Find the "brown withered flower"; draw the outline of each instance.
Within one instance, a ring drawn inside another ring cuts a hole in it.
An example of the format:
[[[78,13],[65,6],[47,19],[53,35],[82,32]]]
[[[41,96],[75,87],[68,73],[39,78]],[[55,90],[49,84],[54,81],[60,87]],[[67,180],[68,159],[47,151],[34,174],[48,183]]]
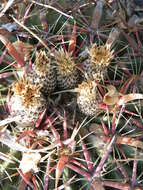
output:
[[[107,44],[100,46],[98,46],[95,42],[88,51],[89,55],[89,58],[83,63],[84,69],[90,79],[95,79],[93,80],[99,81],[103,80],[104,77],[106,73],[107,67],[108,67],[110,63],[113,58],[113,53],[114,51],[110,49],[111,46]]]
[[[102,46],[97,46],[96,42],[95,44],[93,44],[89,50],[89,54],[91,63],[94,64],[95,67],[98,72],[99,69],[99,71],[105,68],[109,65],[111,60],[113,57],[113,49],[111,52],[110,47],[111,46],[106,45],[106,44]]]
[[[18,116],[21,118],[17,121],[16,121],[19,125],[26,126],[30,126],[34,124],[38,118],[41,112],[42,113],[46,108],[46,101],[40,91],[40,86],[35,85],[33,84],[25,78],[21,78],[20,80],[14,83],[12,89],[14,93],[11,97],[10,100],[10,112],[11,116]]]
[[[108,85],[107,88],[108,91],[105,95],[103,101],[106,105],[111,106],[115,105],[119,99],[120,95],[120,94],[113,85]]]

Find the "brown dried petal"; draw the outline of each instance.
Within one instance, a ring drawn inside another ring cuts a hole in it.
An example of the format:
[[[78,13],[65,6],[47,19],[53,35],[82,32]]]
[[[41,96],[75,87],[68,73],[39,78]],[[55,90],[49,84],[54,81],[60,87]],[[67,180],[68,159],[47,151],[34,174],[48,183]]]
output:
[[[111,85],[108,85],[107,88],[108,92],[106,93],[104,97],[103,102],[108,105],[115,105],[119,99],[119,94],[115,87]]]

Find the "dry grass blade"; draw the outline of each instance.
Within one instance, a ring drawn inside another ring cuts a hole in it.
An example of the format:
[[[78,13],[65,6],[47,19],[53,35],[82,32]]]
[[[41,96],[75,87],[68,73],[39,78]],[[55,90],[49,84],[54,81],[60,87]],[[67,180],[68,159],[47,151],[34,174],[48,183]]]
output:
[[[9,0],[4,8],[0,13],[0,17],[2,17],[9,8],[11,7],[15,0]]]
[[[43,42],[44,41],[40,39],[37,35],[24,25],[15,18],[12,16],[12,19],[19,25],[23,28],[28,32],[42,44],[50,53],[49,47],[48,49],[47,45]]]
[[[73,16],[67,14],[63,12],[52,6],[46,4],[38,3],[37,1],[31,0],[29,1],[33,3],[44,7],[47,8],[54,10],[62,15],[71,19],[74,19]]]

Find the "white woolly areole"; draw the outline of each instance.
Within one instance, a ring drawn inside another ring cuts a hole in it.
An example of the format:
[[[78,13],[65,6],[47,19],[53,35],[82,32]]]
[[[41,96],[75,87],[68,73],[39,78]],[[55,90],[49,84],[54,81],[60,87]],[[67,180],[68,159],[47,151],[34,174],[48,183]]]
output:
[[[35,173],[39,171],[38,166],[37,166],[41,159],[41,157],[40,153],[23,153],[23,156],[21,162],[20,160],[20,164],[19,168],[21,169],[24,174],[31,171],[35,172]]]

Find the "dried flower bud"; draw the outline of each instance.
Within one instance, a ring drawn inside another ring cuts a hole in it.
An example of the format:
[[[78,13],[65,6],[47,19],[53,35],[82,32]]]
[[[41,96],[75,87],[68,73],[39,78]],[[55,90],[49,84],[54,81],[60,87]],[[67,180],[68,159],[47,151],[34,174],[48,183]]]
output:
[[[110,63],[113,57],[113,50],[110,50],[110,45],[108,44],[106,44],[102,46],[97,46],[96,42],[95,44],[93,44],[89,50],[89,59],[87,59],[84,63],[83,61],[83,66],[85,71],[90,79],[97,81],[102,81],[106,73],[106,70]]]
[[[37,53],[36,54],[36,59],[32,69],[28,74],[28,79],[34,84],[40,85],[41,87],[41,92],[46,95],[49,94],[54,91],[56,84],[56,75],[54,66],[52,64],[50,59],[47,55],[45,51],[41,51]]]
[[[40,86],[34,85],[29,81],[25,78],[22,78],[18,81],[13,84],[13,90],[14,94],[12,96],[10,100],[10,107],[11,113],[10,111],[11,116],[20,116],[20,119],[17,121],[16,122],[23,126],[28,125],[26,126],[30,126],[34,124],[38,118],[39,114],[43,112],[45,110],[46,106],[46,101],[40,91]]]
[[[55,52],[56,67],[57,73],[57,84],[59,88],[63,89],[67,89],[75,87],[77,83],[78,79],[78,72],[76,66],[76,64],[75,64],[73,59],[71,53],[68,52],[63,50],[64,49],[61,49]]]
[[[93,44],[91,48],[89,50],[89,54],[91,63],[94,64],[95,67],[97,71],[101,70],[105,68],[109,65],[111,60],[113,57],[113,51],[110,50],[110,46],[106,45],[108,44],[101,46],[97,46],[96,42],[95,44]]]
[[[89,115],[95,115],[97,112],[97,106],[100,99],[99,95],[99,91],[98,91],[96,82],[94,81],[88,80],[88,82],[83,82],[79,85],[77,86],[79,87],[74,90],[78,93],[77,96],[77,103],[79,107],[79,108],[84,114]]]

